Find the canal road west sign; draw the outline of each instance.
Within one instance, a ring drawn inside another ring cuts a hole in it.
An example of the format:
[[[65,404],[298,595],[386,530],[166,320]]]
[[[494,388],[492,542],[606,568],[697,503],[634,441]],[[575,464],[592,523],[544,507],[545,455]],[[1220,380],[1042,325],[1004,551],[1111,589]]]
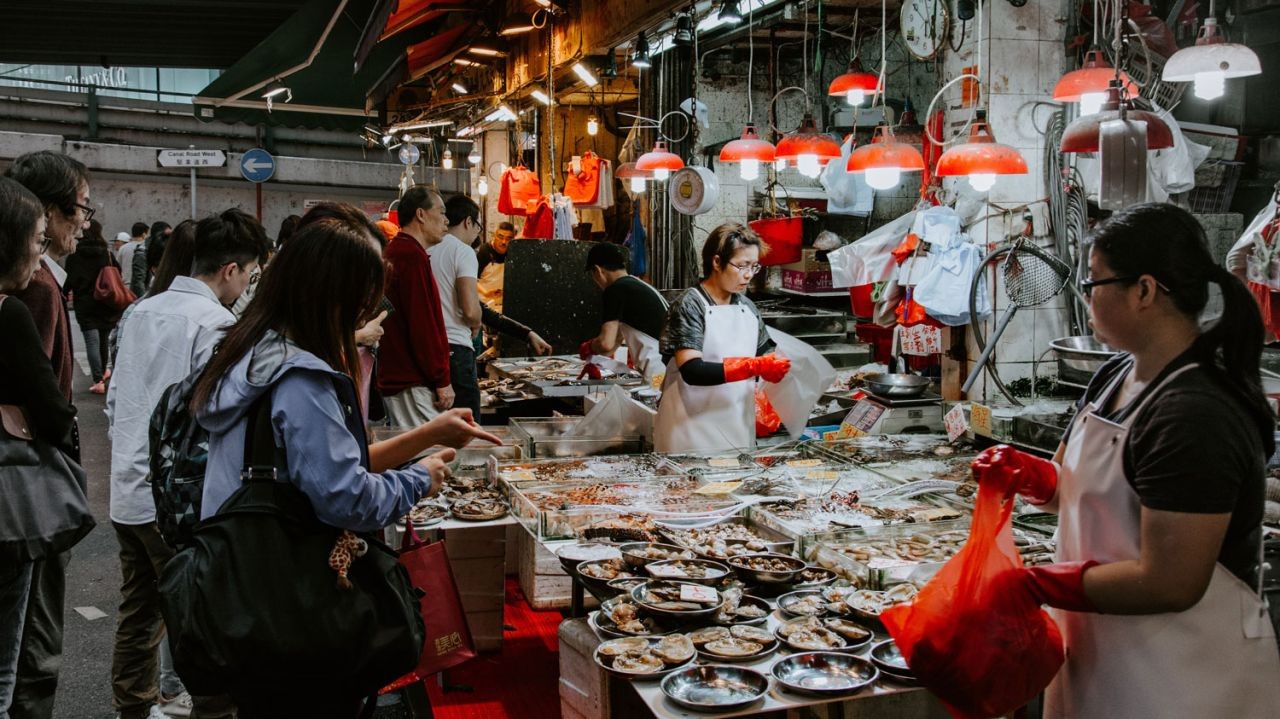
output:
[[[220,150],[179,149],[167,149],[157,151],[157,159],[159,166],[169,168],[223,167],[226,163],[226,154]]]

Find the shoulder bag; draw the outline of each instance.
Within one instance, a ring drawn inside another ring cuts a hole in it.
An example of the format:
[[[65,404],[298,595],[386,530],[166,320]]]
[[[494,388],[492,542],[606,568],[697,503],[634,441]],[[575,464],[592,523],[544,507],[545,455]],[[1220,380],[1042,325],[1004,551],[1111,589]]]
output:
[[[100,270],[95,281],[93,292],[94,299],[107,305],[118,311],[125,309],[137,299],[131,289],[124,283],[120,269],[108,252],[108,261]]]
[[[191,544],[168,563],[161,576],[162,610],[177,671],[194,694],[252,695],[274,690],[302,691],[318,686],[333,694],[366,697],[417,666],[425,637],[418,596],[394,551],[369,536],[362,537],[366,552],[350,561],[343,577],[330,564],[337,545],[355,540],[351,533],[320,523],[307,497],[290,483],[274,480],[284,467],[283,452],[275,447],[268,394],[251,409],[241,486],[215,514],[195,527]]]

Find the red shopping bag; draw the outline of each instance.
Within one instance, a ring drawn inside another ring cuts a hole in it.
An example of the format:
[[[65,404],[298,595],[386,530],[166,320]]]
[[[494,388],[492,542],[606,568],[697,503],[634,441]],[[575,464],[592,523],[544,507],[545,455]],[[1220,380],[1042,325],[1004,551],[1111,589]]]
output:
[[[525,215],[527,204],[530,200],[535,200],[541,195],[540,180],[535,173],[521,165],[517,165],[507,168],[501,176],[501,184],[497,206],[499,212],[509,215]]]
[[[407,685],[458,665],[475,657],[476,652],[443,540],[428,544],[418,538],[411,525],[407,523],[399,559],[408,571],[413,586],[422,592],[421,614],[426,630],[426,638],[417,668],[383,690],[388,691]]]
[[[602,173],[602,160],[592,152],[588,151],[580,157],[580,171],[576,173],[570,172],[565,175],[563,194],[573,201],[576,207],[580,208],[597,205],[600,197]]]
[[[1013,542],[1011,523],[1013,503],[1008,472],[990,473],[980,482],[970,534],[965,546],[930,580],[911,603],[886,610],[880,617],[918,680],[940,698],[952,714],[962,719],[982,719],[1006,714],[1026,704],[1047,686],[1064,662],[1063,640],[1057,624],[1027,593],[1011,590],[1010,574],[1024,566]]]
[[[765,392],[762,386],[758,386],[755,391],[755,418],[756,438],[772,436],[781,426],[781,419]]]
[[[520,237],[528,239],[554,239],[554,217],[552,208],[547,197],[540,197],[529,203],[527,211],[527,218]]]

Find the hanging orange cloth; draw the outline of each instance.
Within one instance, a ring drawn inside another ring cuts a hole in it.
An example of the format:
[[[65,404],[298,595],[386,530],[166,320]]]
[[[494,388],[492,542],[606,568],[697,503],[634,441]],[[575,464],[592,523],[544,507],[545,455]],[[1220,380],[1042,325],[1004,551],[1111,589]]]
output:
[[[497,206],[499,212],[509,215],[523,215],[527,213],[526,207],[530,201],[536,201],[541,195],[540,180],[535,173],[521,165],[515,165],[502,172],[501,185]]]

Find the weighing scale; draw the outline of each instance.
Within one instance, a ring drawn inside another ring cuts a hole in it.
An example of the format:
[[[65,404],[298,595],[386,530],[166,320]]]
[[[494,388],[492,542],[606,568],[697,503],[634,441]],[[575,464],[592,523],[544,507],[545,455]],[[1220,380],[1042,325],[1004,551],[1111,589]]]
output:
[[[862,434],[875,435],[884,434],[945,433],[944,415],[941,396],[935,393],[925,393],[918,397],[897,399],[880,397],[871,393],[863,392],[853,396],[856,402],[841,424],[850,426]]]

